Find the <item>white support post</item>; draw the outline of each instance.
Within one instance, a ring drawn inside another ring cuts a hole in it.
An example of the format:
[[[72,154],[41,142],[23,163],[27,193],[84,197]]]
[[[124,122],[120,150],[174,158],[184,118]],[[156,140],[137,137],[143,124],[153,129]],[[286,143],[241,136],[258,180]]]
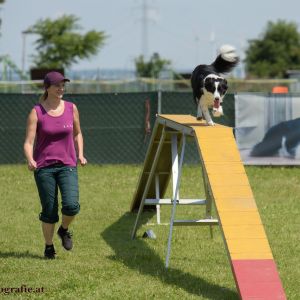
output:
[[[155,183],[156,199],[159,200],[160,200],[160,195],[159,178],[159,173],[156,173],[155,178]],[[156,205],[157,219],[157,224],[160,224],[160,205],[158,204]]]
[[[172,144],[171,148],[172,152],[172,179],[173,187],[172,185],[173,193],[173,202],[171,218],[170,223],[170,227],[168,241],[168,245],[166,259],[166,268],[168,268],[171,249],[171,243],[173,227],[176,209],[176,205],[178,200],[179,200],[179,190],[181,175],[182,166],[184,155],[186,139],[185,134],[183,134],[183,138],[181,154],[180,161],[178,165],[178,153],[177,138],[177,134],[172,134]]]

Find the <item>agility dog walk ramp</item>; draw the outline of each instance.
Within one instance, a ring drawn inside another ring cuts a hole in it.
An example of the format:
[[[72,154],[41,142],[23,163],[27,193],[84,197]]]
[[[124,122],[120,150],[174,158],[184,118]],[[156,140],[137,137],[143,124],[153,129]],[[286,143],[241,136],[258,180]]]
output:
[[[172,205],[172,209],[166,261],[166,268],[169,264],[173,226],[192,225],[220,225],[221,230],[231,265],[238,292],[242,300],[249,299],[262,299],[277,300],[286,299],[285,294],[254,198],[231,128],[221,125],[209,126],[189,115],[158,115],[155,124],[143,167],[131,206],[131,211],[138,210],[136,221],[132,233],[132,238],[135,238],[139,223],[139,220],[145,206],[154,205],[158,208],[162,205]],[[180,199],[179,192],[181,172],[186,142],[186,138],[192,138],[196,141],[202,167],[206,199]],[[206,205],[206,217],[201,220],[175,220],[176,205]],[[172,177],[173,193],[172,199],[163,199],[168,183]],[[211,213],[212,202],[214,203],[218,219],[213,219]]]

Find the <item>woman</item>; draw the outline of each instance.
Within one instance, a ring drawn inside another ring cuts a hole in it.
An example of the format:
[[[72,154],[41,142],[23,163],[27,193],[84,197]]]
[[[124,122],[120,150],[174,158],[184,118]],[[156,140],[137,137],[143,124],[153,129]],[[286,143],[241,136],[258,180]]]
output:
[[[55,223],[59,221],[58,210],[58,187],[60,191],[62,200],[62,222],[57,233],[62,242],[62,246],[67,250],[71,250],[73,246],[71,235],[68,229],[75,216],[80,211],[78,185],[77,164],[75,145],[77,149],[78,160],[82,166],[86,165],[87,161],[84,156],[83,151],[83,139],[80,127],[79,114],[76,106],[72,103],[62,99],[64,91],[65,83],[71,81],[58,72],[50,72],[45,76],[44,83],[45,92],[41,98],[40,103],[34,106],[28,117],[26,135],[24,146],[24,151],[28,164],[29,170],[34,171],[34,175],[40,198],[42,209],[39,218],[42,223],[42,229],[45,241],[45,246],[44,257],[50,259],[54,259],[56,254],[53,242]]]

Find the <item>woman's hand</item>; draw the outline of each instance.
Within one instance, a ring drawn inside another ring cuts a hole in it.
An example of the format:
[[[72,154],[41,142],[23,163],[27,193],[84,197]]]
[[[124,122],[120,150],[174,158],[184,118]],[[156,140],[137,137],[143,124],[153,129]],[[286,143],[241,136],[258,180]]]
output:
[[[28,169],[31,171],[33,171],[37,169],[37,165],[36,160],[35,162],[32,158],[32,160],[28,161]]]
[[[87,161],[85,157],[81,156],[79,156],[78,159],[81,165],[81,166],[85,166],[87,163]]]

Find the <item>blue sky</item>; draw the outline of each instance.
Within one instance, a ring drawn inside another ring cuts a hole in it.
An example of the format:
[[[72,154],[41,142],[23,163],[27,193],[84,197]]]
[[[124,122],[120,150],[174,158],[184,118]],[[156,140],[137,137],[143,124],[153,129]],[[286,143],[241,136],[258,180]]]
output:
[[[241,57],[249,39],[257,38],[264,30],[268,21],[275,21],[279,19],[296,22],[300,28],[300,0],[250,0],[246,1],[236,0],[215,0],[211,1],[189,0],[147,0],[149,17],[147,51],[148,55],[157,52],[163,57],[171,60],[173,68],[177,70],[192,70],[198,63],[210,63],[218,47],[224,43],[235,45]],[[142,8],[143,0],[53,0],[49,1],[41,0],[7,0],[0,12],[2,23],[0,42],[0,55],[9,54],[15,63],[21,68],[22,62],[22,31],[32,25],[39,19],[48,17],[55,18],[65,14],[73,14],[79,17],[83,28],[82,32],[93,29],[105,32],[109,37],[98,55],[88,60],[83,60],[71,68],[77,70],[101,68],[106,69],[134,69],[134,58],[141,54],[143,50],[142,33]],[[31,66],[30,55],[35,54],[34,43],[36,37],[32,35],[26,35],[26,51],[25,70]]]

